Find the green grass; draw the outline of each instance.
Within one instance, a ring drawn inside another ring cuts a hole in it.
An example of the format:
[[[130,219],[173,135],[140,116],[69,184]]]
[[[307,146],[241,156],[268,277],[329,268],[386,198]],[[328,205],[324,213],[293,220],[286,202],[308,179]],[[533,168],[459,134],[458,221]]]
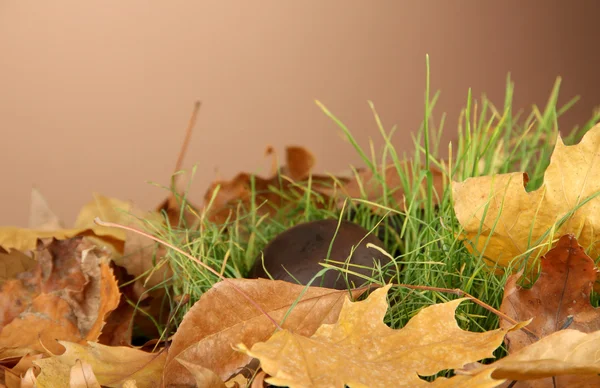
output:
[[[508,75],[503,106],[497,106],[484,95],[477,101],[468,90],[458,127],[449,130],[457,134],[457,141],[448,145],[448,163],[443,163],[440,150],[442,133],[448,130],[444,115],[435,121],[433,112],[440,92],[430,95],[429,65],[428,61],[423,123],[413,136],[414,150],[413,155],[399,155],[393,146],[392,137],[397,128],[384,128],[373,104],[368,102],[384,143],[382,150],[362,149],[354,138],[350,129],[321,103],[317,102],[318,107],[338,125],[368,168],[381,180],[382,167],[393,163],[401,176],[406,196],[406,211],[395,210],[403,208],[392,197],[393,187],[384,187],[385,196],[374,201],[367,201],[363,198],[347,201],[343,209],[338,209],[313,190],[310,182],[301,185],[303,194],[289,198],[297,204],[294,211],[275,217],[260,216],[256,205],[248,209],[238,208],[235,220],[219,226],[200,218],[198,227],[184,228],[180,225],[159,226],[147,224],[146,228],[159,237],[185,250],[227,277],[244,277],[263,247],[280,232],[297,223],[326,218],[341,218],[355,222],[370,230],[379,226],[387,251],[398,254],[376,271],[375,282],[385,274],[392,276],[395,283],[460,289],[496,308],[500,306],[506,275],[498,275],[488,270],[480,255],[469,253],[462,241],[455,237],[462,231],[453,211],[453,201],[449,183],[451,179],[459,181],[472,177],[525,170],[531,176],[526,190],[532,190],[540,186],[553,149],[558,130],[557,120],[577,99],[572,100],[561,106],[557,105],[561,79],[556,81],[545,107],[532,106],[530,113],[514,112],[512,105],[514,86]],[[173,330],[193,303],[219,279],[180,254],[168,252],[175,277],[168,280],[166,307],[175,310]],[[393,327],[401,327],[423,307],[453,299],[456,295],[430,291],[417,291],[395,286],[389,298],[393,303],[385,319]],[[461,327],[475,332],[498,328],[498,317],[474,303],[464,301],[458,309],[457,319]],[[565,144],[575,144],[600,118],[597,112],[590,120],[579,128],[563,130],[562,134]],[[430,166],[434,166],[444,171],[447,183],[442,197],[436,198]],[[412,158],[412,175],[427,182],[425,189],[410,177],[401,161]],[[190,295],[189,301],[181,306],[176,300],[177,295]],[[369,210],[370,205],[380,206],[385,219]],[[167,322],[156,322],[163,331]],[[187,198],[181,198],[181,206],[187,206]]]

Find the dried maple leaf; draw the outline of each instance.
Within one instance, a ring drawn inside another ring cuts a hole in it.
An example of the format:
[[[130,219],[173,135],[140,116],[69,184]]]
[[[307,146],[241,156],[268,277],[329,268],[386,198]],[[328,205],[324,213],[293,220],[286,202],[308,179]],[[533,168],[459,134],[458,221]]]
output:
[[[538,338],[524,331],[516,331],[508,334],[506,338],[509,352],[514,352],[552,333],[567,327],[585,332],[592,332],[600,329],[600,310],[593,307],[590,302],[590,295],[598,272],[592,259],[586,254],[573,235],[566,235],[561,237],[555,247],[548,252],[541,260],[541,274],[533,286],[529,289],[520,288],[516,283],[521,274],[511,275],[507,280],[500,310],[510,317],[518,321],[533,319],[528,329],[536,333]],[[507,320],[501,318],[501,326],[506,327],[511,326]]]
[[[461,368],[466,364],[493,356],[493,351],[501,344],[506,332],[512,329],[499,329],[482,333],[468,332],[459,328],[454,317],[456,308],[465,298],[430,306],[423,309],[400,330],[393,330],[382,322],[388,306],[385,295],[392,286],[388,285],[373,292],[366,300],[354,303],[346,298],[337,323],[323,325],[310,337],[281,329],[265,342],[254,344],[250,349],[244,344],[239,346],[241,351],[260,360],[262,369],[272,377],[264,380],[270,384],[294,387],[342,387],[346,384],[351,387],[375,387],[430,386],[418,376],[429,376],[445,369]],[[458,376],[454,378],[436,381],[436,385],[456,386],[459,380],[462,387],[470,383],[470,377]],[[496,386],[502,381],[492,381],[487,370],[483,375],[477,376],[479,386]]]
[[[5,282],[0,290],[0,305],[3,321],[0,327],[0,357],[33,351],[43,352],[47,349],[58,354],[62,349],[54,340],[64,339],[75,341],[96,340],[101,332],[106,316],[117,307],[120,295],[116,281],[109,266],[106,252],[97,248],[83,237],[77,237],[72,239],[60,241],[54,240],[48,245],[41,244],[39,250],[35,252],[38,265],[30,271],[21,273],[14,279]]]
[[[274,332],[275,328],[268,318],[238,293],[234,286],[242,290],[279,323],[299,298],[282,326],[300,334],[311,335],[323,323],[335,322],[347,291],[310,287],[306,291],[304,286],[284,282],[261,279],[233,279],[217,283],[196,302],[186,315],[173,338],[163,376],[163,381],[166,386],[191,384],[195,381],[190,373],[176,360],[185,361],[199,365],[213,372],[224,381],[250,362],[251,357],[235,351],[232,347],[241,341],[250,345],[265,340]],[[354,298],[363,293],[366,289],[360,289],[353,291]]]
[[[525,185],[528,179],[527,173],[513,173],[471,178],[461,182],[452,182],[455,213],[469,241],[468,248],[483,254],[487,260],[504,266],[517,257],[526,254],[532,257],[538,257],[551,249],[547,243],[552,233],[547,233],[557,222],[566,217],[566,221],[553,232],[557,235],[574,233],[583,247],[589,250],[591,256],[596,257],[600,255],[598,244],[600,240],[600,197],[585,201],[600,190],[600,125],[596,125],[583,138],[579,144],[566,147],[559,135],[548,167],[545,172],[543,186],[532,192],[525,192]]]
[[[520,321],[534,318],[527,328],[536,334],[537,338],[528,332],[522,331],[517,331],[507,334],[505,341],[511,354],[551,334],[567,327],[584,332],[594,332],[600,330],[600,310],[593,307],[590,302],[590,296],[593,285],[597,277],[597,270],[592,259],[588,257],[573,235],[565,235],[560,238],[556,246],[547,253],[541,260],[542,271],[538,279],[530,289],[523,289],[516,284],[520,274],[511,275],[506,282],[504,296],[500,310],[510,317]],[[505,319],[501,319],[501,326],[506,328],[510,325]],[[596,384],[600,386],[600,378],[596,378]],[[553,382],[547,381],[550,387]]]
[[[598,374],[600,374],[600,361],[597,356],[600,345],[600,331],[585,333],[577,330],[565,329],[551,334],[530,345],[523,348],[489,365],[467,371],[464,374],[480,374],[486,369],[490,369],[493,378],[519,381],[513,387],[594,387],[599,385]],[[554,382],[550,377],[555,376]]]
[[[58,387],[57,381],[69,381],[72,369],[80,361],[89,364],[99,384],[108,387],[122,387],[127,380],[133,380],[141,387],[158,387],[160,383],[160,378],[166,357],[166,352],[150,353],[128,347],[110,347],[90,342],[86,345],[64,341],[60,341],[61,345],[66,349],[64,353],[33,362],[42,370],[37,378],[39,384],[51,384],[45,386]]]
[[[219,180],[212,183],[206,192],[204,198],[204,206],[208,220],[219,224],[235,218],[237,208],[241,205],[249,210],[253,198],[255,206],[260,206],[258,214],[268,214],[272,216],[287,207],[296,207],[298,198],[304,196],[305,190],[296,183],[304,182],[310,177],[312,190],[325,196],[336,184],[336,179],[328,176],[318,175],[311,175],[311,170],[314,164],[314,158],[311,153],[301,147],[286,147],[286,153],[287,165],[282,167],[269,179],[246,173],[240,173],[228,182]],[[317,207],[324,206],[321,202],[313,198],[313,205]],[[253,186],[255,194],[254,198],[252,192]]]

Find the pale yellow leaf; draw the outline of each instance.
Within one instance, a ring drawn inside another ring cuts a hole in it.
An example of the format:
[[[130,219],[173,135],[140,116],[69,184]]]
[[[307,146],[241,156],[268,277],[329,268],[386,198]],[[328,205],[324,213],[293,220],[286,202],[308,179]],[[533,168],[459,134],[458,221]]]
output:
[[[32,189],[31,198],[30,211],[28,227],[31,229],[46,230],[52,230],[63,229],[64,225],[57,215],[52,211],[48,203],[38,189],[34,188]]]
[[[549,245],[537,246],[548,242],[552,234],[544,235],[555,226],[557,222],[600,190],[600,123],[590,130],[577,145],[565,146],[559,134],[549,165],[544,174],[544,182],[540,188],[532,192],[525,192],[526,174],[521,172],[471,178],[461,182],[452,182],[455,213],[469,241],[467,247],[471,250],[473,245],[476,252],[482,252],[485,259],[490,262],[506,265],[515,258],[525,254],[536,258],[548,251]],[[553,234],[560,235],[574,233],[579,242],[593,258],[600,256],[600,197],[596,197],[578,208]]]

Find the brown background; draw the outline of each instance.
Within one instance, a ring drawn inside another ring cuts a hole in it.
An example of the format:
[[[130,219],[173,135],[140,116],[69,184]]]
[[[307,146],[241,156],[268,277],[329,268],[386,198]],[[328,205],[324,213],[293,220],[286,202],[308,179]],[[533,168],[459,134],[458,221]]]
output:
[[[426,52],[431,56],[433,88],[443,91],[436,113],[448,112],[446,140],[453,139],[459,110],[464,104],[469,86],[477,96],[484,92],[500,105],[508,71],[516,82],[516,107],[545,102],[556,76],[563,76],[562,101],[578,94],[583,98],[565,119],[563,130],[590,117],[592,107],[600,104],[598,1],[360,1],[356,0],[167,1],[0,0],[0,175],[2,179],[0,224],[26,225],[31,187],[38,186],[59,215],[69,223],[94,191],[154,207],[166,194],[146,181],[167,183],[175,162],[193,101],[200,98],[204,103],[185,166],[199,165],[192,191],[198,200],[218,169],[222,178],[268,165],[262,155],[266,145],[273,145],[281,152],[285,144],[305,145],[317,155],[319,171],[339,172],[360,160],[349,144],[342,140],[338,128],[314,105],[314,98],[322,101],[349,126],[364,147],[371,136],[377,145],[382,145],[366,101],[373,100],[387,127],[400,126],[394,141],[399,151],[411,152],[410,132],[416,130],[422,118]]]

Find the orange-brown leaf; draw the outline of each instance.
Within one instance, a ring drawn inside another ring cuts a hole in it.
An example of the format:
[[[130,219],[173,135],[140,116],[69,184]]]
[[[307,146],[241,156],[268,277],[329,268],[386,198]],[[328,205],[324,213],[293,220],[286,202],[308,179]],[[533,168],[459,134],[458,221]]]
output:
[[[76,342],[90,340],[95,341],[99,336],[106,317],[118,305],[119,295],[118,287],[108,263],[106,252],[96,248],[82,236],[71,239],[60,241],[55,240],[46,246],[42,245],[36,253],[38,264],[34,269],[20,273],[16,279],[5,282],[0,290],[1,311],[0,316],[4,317],[0,331],[0,354],[4,355],[34,351],[43,352],[47,349],[54,353],[60,353],[62,348],[55,340],[62,339]]]
[[[236,351],[231,347],[241,342],[251,345],[266,340],[276,329],[269,319],[237,292],[234,285],[241,289],[279,323],[297,298],[302,297],[285,320],[283,327],[303,335],[311,335],[321,324],[334,322],[337,318],[347,291],[334,290],[316,287],[311,287],[303,294],[304,286],[284,282],[261,279],[233,279],[215,284],[209,291],[205,293],[186,315],[173,339],[169,352],[163,378],[164,384],[191,384],[195,381],[191,375],[175,358],[197,364],[216,373],[222,380],[226,380],[252,359],[248,356]],[[352,291],[355,297],[363,293],[364,289]]]

